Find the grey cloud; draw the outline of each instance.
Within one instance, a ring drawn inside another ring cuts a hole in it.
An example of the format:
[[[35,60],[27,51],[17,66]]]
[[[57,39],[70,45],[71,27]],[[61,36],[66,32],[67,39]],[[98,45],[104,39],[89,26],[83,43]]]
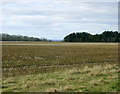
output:
[[[37,3],[35,2],[29,2],[9,3],[4,3],[2,6],[2,14],[3,14],[2,18],[3,32],[8,32],[12,33],[12,31],[16,32],[16,34],[20,33],[23,34],[39,35],[40,32],[42,36],[48,38],[52,38],[61,39],[67,34],[74,31],[88,31],[92,33],[98,32],[102,32],[104,30],[116,30],[117,28],[117,3],[82,3],[75,1],[70,0],[73,2],[61,1],[41,1]],[[26,32],[26,33],[23,32],[27,31]],[[29,33],[27,32],[28,30],[29,32]],[[48,33],[49,35],[49,36],[47,35]]]

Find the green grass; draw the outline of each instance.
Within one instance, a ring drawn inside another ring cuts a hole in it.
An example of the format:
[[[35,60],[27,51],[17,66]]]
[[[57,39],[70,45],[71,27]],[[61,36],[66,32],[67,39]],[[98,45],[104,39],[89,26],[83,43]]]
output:
[[[19,76],[15,77],[4,78],[3,81],[3,92],[116,92],[118,89],[118,69],[116,64],[107,64],[103,65],[98,65],[91,67],[89,67],[87,66],[81,69],[75,67],[71,69],[57,70],[59,71],[48,73],[43,73],[32,75]]]

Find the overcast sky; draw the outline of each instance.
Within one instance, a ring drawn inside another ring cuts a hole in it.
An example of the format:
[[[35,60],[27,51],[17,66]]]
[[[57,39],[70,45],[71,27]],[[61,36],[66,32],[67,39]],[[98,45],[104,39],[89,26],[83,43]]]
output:
[[[106,30],[114,30],[114,31],[118,30],[118,21],[117,23],[118,17],[118,3],[116,2],[102,2],[104,3],[96,2],[80,2],[73,0],[69,1],[65,0],[64,1],[52,0],[51,1],[43,0],[44,1],[34,2],[10,2],[2,3],[1,10],[2,8],[2,33],[26,35],[29,36],[39,37],[39,38],[43,37],[49,39],[62,39],[67,35],[73,32],[88,32],[92,34],[101,33]]]

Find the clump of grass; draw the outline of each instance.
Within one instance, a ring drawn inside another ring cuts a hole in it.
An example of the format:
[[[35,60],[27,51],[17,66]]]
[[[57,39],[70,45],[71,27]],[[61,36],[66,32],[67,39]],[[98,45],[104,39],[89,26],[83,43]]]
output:
[[[69,81],[70,80],[74,80],[76,79],[72,77],[68,77],[65,79]]]
[[[60,91],[56,88],[50,88],[45,91],[50,93],[51,92],[58,92]]]
[[[115,67],[110,64],[106,64],[105,69],[111,69],[113,67]]]
[[[66,73],[68,75],[72,75],[81,73],[80,69],[78,69],[74,67],[74,68],[67,70]]]
[[[91,69],[87,66],[85,66],[83,71],[88,73],[90,70]]]
[[[37,80],[29,81],[28,79],[28,81],[23,83],[22,86],[22,87],[26,88],[24,87],[28,88],[33,87],[39,85],[39,81]]]
[[[109,71],[105,70],[103,70],[102,73],[104,75],[109,74]]]
[[[43,85],[55,85],[56,81],[55,79],[49,79],[47,80],[42,82]]]
[[[109,69],[109,73],[117,73],[117,70],[115,69],[111,69],[110,71]]]
[[[29,81],[31,82],[27,82],[25,85],[25,87],[30,88],[32,85],[33,87],[33,82]]]
[[[101,78],[97,81],[99,82],[103,82],[104,81],[103,78]]]
[[[84,92],[81,90],[79,90],[79,92]]]
[[[90,71],[88,75],[91,76],[97,76],[101,75],[101,73],[103,69],[101,65],[97,66],[95,65],[94,67],[89,69]]]
[[[74,89],[74,86],[69,84],[65,86],[64,89],[65,90],[69,91]]]
[[[113,68],[117,68],[118,65],[117,64],[113,64]]]
[[[98,80],[94,79],[93,78],[90,82],[90,85],[94,86],[92,85],[94,85],[98,86],[100,82]]]
[[[113,75],[115,76],[109,76],[108,79],[118,79],[118,75]]]

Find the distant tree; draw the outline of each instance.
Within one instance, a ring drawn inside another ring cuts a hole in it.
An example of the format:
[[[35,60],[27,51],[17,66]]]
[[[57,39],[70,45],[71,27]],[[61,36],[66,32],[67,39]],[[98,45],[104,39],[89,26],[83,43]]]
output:
[[[48,40],[44,38],[42,39],[31,37],[18,35],[14,35],[4,34],[0,34],[0,35],[2,39],[2,41],[51,41],[49,40]]]
[[[75,33],[73,33],[68,36],[66,36],[64,40],[67,41],[71,42],[75,42],[76,38],[74,37],[76,37]]]
[[[105,31],[101,34],[98,34],[92,35],[88,33],[84,32],[80,33],[76,32],[78,33],[72,33],[66,36],[64,39],[65,42],[120,42],[120,32],[119,34],[116,30],[115,32],[111,31]]]

